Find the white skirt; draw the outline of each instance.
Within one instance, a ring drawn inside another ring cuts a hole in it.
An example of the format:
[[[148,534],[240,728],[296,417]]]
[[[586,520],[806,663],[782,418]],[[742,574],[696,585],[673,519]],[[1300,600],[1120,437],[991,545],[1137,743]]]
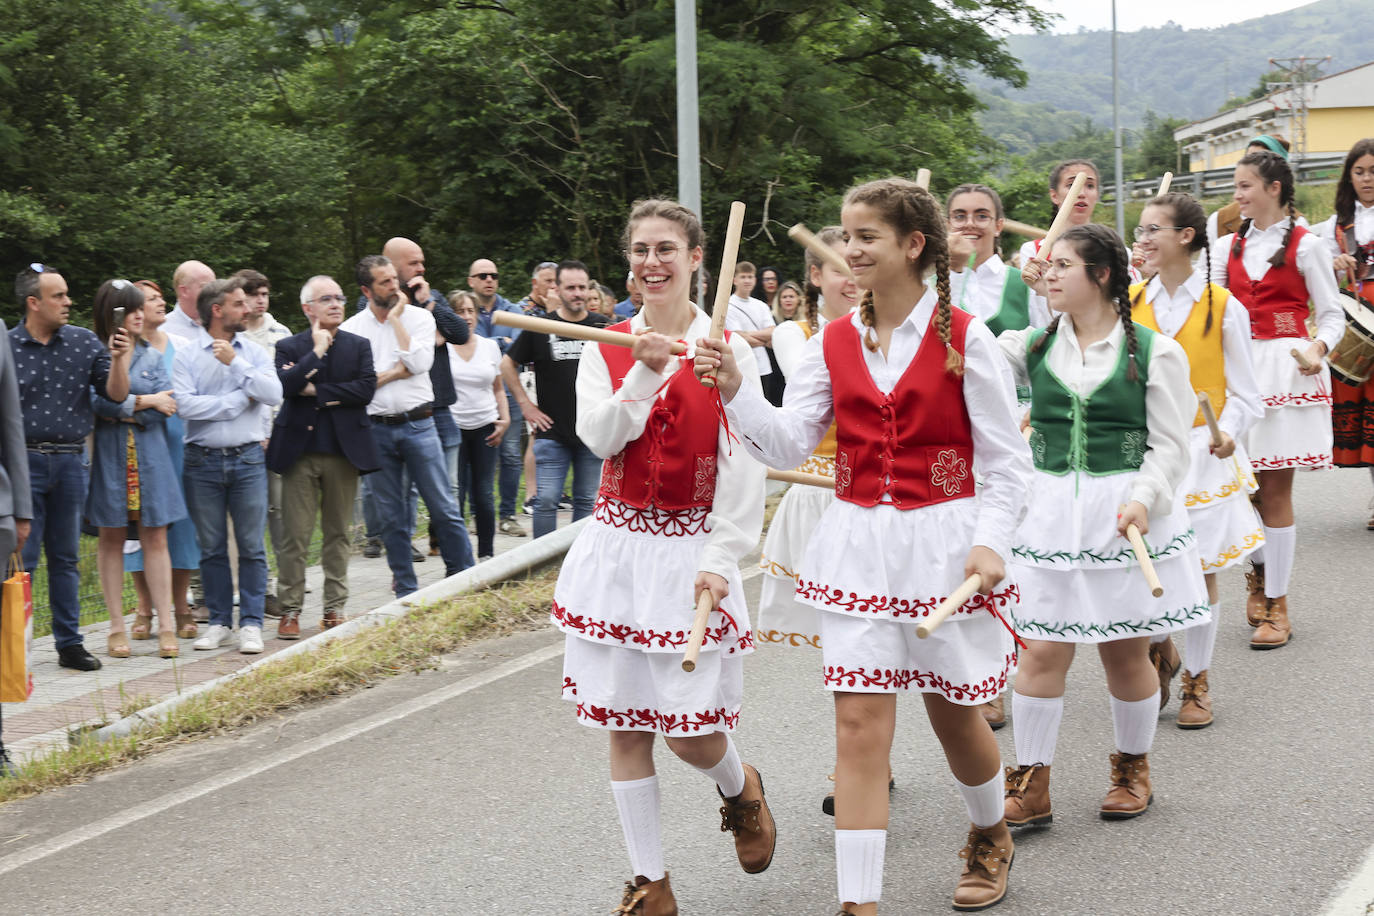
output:
[[[798,568],[798,601],[819,610],[819,640],[823,650],[824,686],[834,691],[877,692],[915,691],[937,693],[956,703],[971,705],[991,700],[1003,689],[1017,662],[1010,626],[1020,591],[1010,576],[989,597],[975,596],[926,640],[917,640],[914,627],[962,582],[979,506],[973,497],[906,511],[884,504],[869,508],[836,499],[826,510]]]
[[[836,501],[833,490],[794,483],[783,496],[773,517],[765,539],[760,564],[764,572],[758,618],[759,625],[755,635],[759,643],[819,647],[820,643],[817,608],[797,601],[797,570],[820,520],[827,508]]]
[[[736,569],[727,576],[730,593],[710,617],[696,671],[683,672],[680,664],[695,611],[693,586],[709,531],[705,528],[706,508],[681,512],[644,511],[599,498],[594,514],[565,557],[556,586],[551,617],[553,624],[567,635],[562,697],[576,703],[578,719],[585,725],[610,729],[655,731],[674,736],[732,730],[738,721],[742,692],[742,656],[754,650],[742,580]]]
[[[1206,425],[1190,431],[1191,464],[1183,487],[1185,507],[1194,532],[1203,573],[1208,574],[1236,565],[1262,545],[1264,540],[1262,524],[1248,497],[1259,488],[1243,446],[1238,441],[1234,454],[1226,459],[1218,459],[1210,453],[1211,437]]]
[[[1116,533],[1117,510],[1128,500],[1134,473],[1099,476],[1071,473],[1061,476],[1035,471],[1027,516],[1019,530],[1010,565],[1023,593],[1014,617],[1018,635],[1033,639],[1082,643],[1094,643],[1170,632],[1191,627],[1210,618],[1200,559],[1180,493],[1171,512],[1150,519],[1150,532],[1144,537],[1165,594],[1155,599],[1138,567],[1128,541]]]
[[[1332,466],[1333,437],[1331,419],[1332,398],[1329,370],[1324,363],[1318,375],[1303,376],[1290,351],[1295,348],[1301,350],[1310,345],[1310,341],[1300,338],[1283,338],[1268,340],[1251,340],[1251,350],[1262,402],[1265,408],[1264,416],[1248,431],[1245,444],[1254,469],[1259,471],[1289,468],[1324,468]]]

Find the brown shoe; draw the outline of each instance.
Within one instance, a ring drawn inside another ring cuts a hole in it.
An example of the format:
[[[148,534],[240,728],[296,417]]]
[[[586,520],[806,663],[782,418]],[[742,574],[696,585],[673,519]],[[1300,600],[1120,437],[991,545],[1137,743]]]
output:
[[[1166,706],[1170,697],[1170,683],[1181,667],[1181,661],[1178,651],[1170,637],[1162,642],[1150,644],[1148,653],[1149,658],[1157,673],[1160,686],[1160,711]]]
[[[1268,599],[1267,605],[1262,614],[1257,630],[1253,635],[1250,644],[1252,649],[1264,650],[1278,648],[1287,644],[1291,638],[1291,626],[1288,616],[1287,598],[1283,597]]]
[[[1208,693],[1207,671],[1203,671],[1194,677],[1185,671],[1182,676],[1180,699],[1181,703],[1176,723],[1179,729],[1202,729],[1213,723],[1212,703]]]
[[[337,609],[326,609],[323,614],[322,621],[322,629],[329,629],[344,623],[346,619],[342,611]]]
[[[299,611],[283,611],[277,624],[277,637],[286,640],[295,640],[300,638]]]
[[[192,639],[198,637],[198,627],[193,612],[189,610],[183,614],[174,612],[177,637],[181,639]]]
[[[1245,574],[1247,590],[1246,619],[1251,627],[1258,627],[1267,603],[1264,592],[1265,578],[1264,565],[1252,565],[1252,571]]]
[[[720,807],[722,832],[732,832],[735,837],[736,852],[741,866],[746,873],[755,874],[766,870],[771,863],[776,843],[776,826],[766,801],[762,779],[756,768],[744,763],[745,785],[740,795],[732,799],[721,796],[724,804]]]
[[[1033,764],[1025,766],[1005,768],[1005,786],[1004,815],[1006,824],[1010,827],[1021,827],[1052,823],[1052,813],[1049,794],[1050,765]]]
[[[1100,807],[1100,816],[1104,819],[1128,819],[1142,814],[1152,802],[1152,793],[1147,754],[1134,755],[1118,752],[1111,755],[1112,772],[1111,777],[1112,785]]]
[[[615,916],[677,916],[679,911],[670,886],[669,876],[666,872],[664,877],[656,881],[650,881],[642,876],[636,876],[632,882],[626,882],[623,898],[620,905],[610,912]]]
[[[1003,842],[996,842],[989,834],[997,828],[983,828],[971,827],[966,845],[958,854],[966,861],[953,896],[953,908],[962,911],[982,910],[1000,902],[1006,894],[1008,877],[1014,856],[1014,846],[1008,833]]]
[[[993,700],[981,705],[979,709],[985,719],[993,730],[1001,729],[1006,723],[1006,718],[1004,706],[1004,697],[1000,695]]]

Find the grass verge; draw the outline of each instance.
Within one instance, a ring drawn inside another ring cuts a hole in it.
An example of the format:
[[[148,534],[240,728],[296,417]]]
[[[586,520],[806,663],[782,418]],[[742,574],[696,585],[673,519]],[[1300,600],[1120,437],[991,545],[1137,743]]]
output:
[[[31,796],[52,788],[77,783],[103,771],[172,746],[247,725],[278,712],[324,698],[343,695],[385,677],[435,667],[439,656],[475,639],[542,627],[546,622],[558,568],[556,564],[487,589],[416,610],[405,617],[263,667],[198,696],[175,709],[166,719],[130,736],[105,742],[87,740],[31,758],[20,767],[19,776],[0,780],[0,804]],[[124,716],[150,703],[143,697],[132,697],[121,703],[118,712]]]

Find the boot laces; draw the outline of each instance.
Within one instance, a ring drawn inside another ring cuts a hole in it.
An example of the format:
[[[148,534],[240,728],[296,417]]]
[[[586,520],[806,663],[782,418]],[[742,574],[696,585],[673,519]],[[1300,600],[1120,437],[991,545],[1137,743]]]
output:
[[[623,898],[620,905],[610,911],[614,915],[628,916],[640,910],[639,904],[649,893],[647,889],[635,885],[633,881],[627,881]]]
[[[969,871],[978,870],[991,877],[997,874],[1001,866],[1001,856],[1006,851],[998,847],[988,836],[974,829],[969,834],[966,846],[959,851],[959,856],[966,861],[966,866]]]
[[[732,832],[737,838],[742,831],[761,832],[761,825],[759,819],[759,815],[761,808],[761,800],[746,802],[734,802],[726,800],[719,810],[722,817],[721,832]]]
[[[1040,768],[1039,763],[1016,768],[1006,767],[1006,793],[1019,797],[1023,796],[1036,771]]]

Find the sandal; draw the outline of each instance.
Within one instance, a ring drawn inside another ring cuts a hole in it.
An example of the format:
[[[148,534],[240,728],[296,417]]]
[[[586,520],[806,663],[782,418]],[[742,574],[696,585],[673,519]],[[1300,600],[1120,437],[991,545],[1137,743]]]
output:
[[[147,640],[152,638],[152,615],[145,616],[141,614],[135,613],[134,621],[129,630],[129,638],[135,640]]]
[[[131,648],[124,632],[109,634],[107,638],[107,656],[111,658],[127,658],[131,656],[132,652]]]
[[[172,630],[159,630],[159,657],[164,658],[179,658],[179,645],[176,632]]]
[[[179,612],[174,612],[176,627],[176,636],[183,639],[189,639],[196,638],[198,634],[198,627],[194,617],[194,612],[188,609],[184,614]]]

